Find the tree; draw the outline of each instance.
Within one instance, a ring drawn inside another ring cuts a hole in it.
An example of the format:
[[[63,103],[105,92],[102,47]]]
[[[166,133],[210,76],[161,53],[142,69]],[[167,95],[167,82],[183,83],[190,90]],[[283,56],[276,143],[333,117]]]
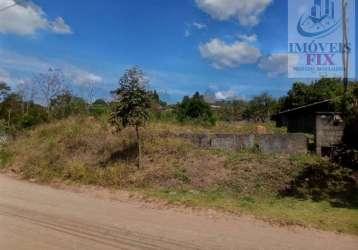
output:
[[[215,125],[216,121],[216,119],[210,105],[204,100],[204,96],[200,95],[197,91],[192,98],[187,96],[184,97],[182,102],[178,107],[177,118],[180,122],[191,121],[202,123],[204,124]]]
[[[268,119],[270,119],[271,115],[276,111],[277,107],[277,101],[268,94],[268,93],[265,92],[261,94],[261,95],[253,97],[253,99],[249,102],[248,107],[245,113],[247,113],[245,115],[247,119],[254,119],[255,121],[259,121],[264,122]]]
[[[344,118],[345,122],[345,130],[343,138],[343,142],[349,146],[358,150],[358,129],[357,131],[358,125],[358,83],[354,83],[349,86],[347,93],[339,100],[341,102],[340,105],[344,105],[345,110],[345,114]]]
[[[41,99],[43,103],[47,108],[48,113],[52,112],[51,111],[52,105],[51,101],[57,97],[58,96],[62,95],[66,92],[67,88],[65,85],[65,81],[63,72],[59,69],[54,69],[50,68],[47,73],[42,73],[34,76],[33,82],[37,87],[40,95],[40,99]]]
[[[94,101],[93,104],[94,105],[106,106],[107,108],[108,105],[106,101],[102,99],[98,99]]]
[[[96,99],[90,106],[90,113],[92,116],[99,117],[103,115],[105,115],[109,114],[110,110],[109,104],[104,100],[102,99]]]
[[[228,122],[239,121],[243,119],[245,110],[247,110],[247,104],[248,103],[243,100],[235,100],[231,101],[226,101],[222,103],[219,114],[220,119]]]
[[[87,103],[83,98],[72,95],[70,91],[67,91],[62,94],[56,97],[51,100],[52,114],[54,118],[59,119],[67,118],[68,117],[75,114],[83,114],[87,113]]]
[[[286,97],[282,98],[281,101],[282,106],[281,109],[283,110],[295,108],[309,104],[329,99],[334,99],[339,96],[343,95],[344,90],[341,79],[331,78],[322,78],[322,79],[315,81],[310,84],[306,84],[301,82],[294,83],[291,89],[288,93]]]
[[[32,90],[30,91],[31,87],[28,82],[18,85],[17,92],[11,92],[11,88],[4,83],[0,83],[0,97],[1,101],[0,106],[0,118],[2,125],[6,124],[6,129],[11,133],[16,131],[16,130],[33,127],[34,126],[48,121],[48,114],[45,108],[40,105],[35,104],[31,97]]]
[[[309,102],[309,86],[304,83],[300,82],[295,82],[297,83],[294,83],[291,89],[288,93],[287,96],[282,99],[283,105],[283,109],[289,109],[298,107],[303,106]]]
[[[84,99],[88,99],[86,100],[90,103],[88,104],[92,104],[94,101],[96,93],[95,88],[96,82],[94,81],[88,81],[88,82],[84,84],[84,85],[86,89],[85,93],[86,91],[87,93],[87,97],[82,98]]]
[[[119,130],[126,127],[131,126],[135,128],[138,150],[138,167],[142,169],[142,145],[140,133],[140,127],[144,126],[146,122],[149,118],[150,98],[146,90],[147,82],[142,71],[139,67],[133,67],[125,72],[125,73],[119,81],[119,88],[111,92],[115,95],[115,100],[113,103],[113,110],[111,114],[110,120]]]
[[[150,99],[150,114],[151,118],[157,119],[161,119],[163,112],[163,107],[167,107],[167,103],[166,103],[160,99],[160,97],[156,90],[151,90],[147,92]]]
[[[28,114],[30,109],[31,104],[35,103],[35,100],[37,92],[37,87],[33,81],[23,81],[16,86],[17,90],[17,93],[22,97],[23,103],[23,112],[26,114]]]
[[[11,88],[4,82],[0,82],[0,101],[3,101],[6,97],[7,96],[8,96],[11,90]]]
[[[30,128],[37,125],[44,123],[48,121],[48,113],[47,113],[45,108],[39,105],[32,102],[26,102],[28,109],[27,113],[23,114],[21,117],[20,123],[18,126],[22,128]]]
[[[22,111],[22,99],[19,95],[14,93],[10,93],[10,94],[6,96],[6,97],[1,104],[0,113],[0,117],[5,120],[7,121],[7,125],[9,128],[14,125],[19,124],[21,118],[23,114]]]

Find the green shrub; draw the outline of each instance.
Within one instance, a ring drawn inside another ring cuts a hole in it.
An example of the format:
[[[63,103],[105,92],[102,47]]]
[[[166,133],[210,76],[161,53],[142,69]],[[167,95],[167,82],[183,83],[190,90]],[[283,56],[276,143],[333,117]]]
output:
[[[309,199],[316,201],[329,200],[333,205],[342,206],[354,207],[358,206],[358,181],[354,173],[351,169],[341,167],[327,162],[319,164],[311,165],[303,169],[290,184],[289,188],[284,191],[284,194],[294,196],[298,198]]]
[[[186,171],[185,169],[179,168],[175,171],[175,178],[185,184],[190,183],[190,177],[187,176]]]
[[[38,115],[27,114],[27,115],[22,116],[20,120],[21,126],[23,128],[30,128],[34,126],[38,125],[47,121],[47,117],[42,117]]]
[[[90,110],[90,115],[94,116],[95,117],[100,118],[104,116],[108,116],[110,112],[110,108],[109,104],[107,104],[104,100],[100,99],[97,99],[92,105],[91,103]]]
[[[181,122],[188,122],[195,123],[203,125],[215,125],[217,120],[209,104],[205,102],[203,95],[202,97],[198,92],[192,97],[184,97],[184,98],[181,104],[179,105],[177,115],[177,119]]]
[[[332,158],[332,161],[342,166],[358,171],[358,150],[346,145],[339,145],[338,147],[333,150],[331,160]]]
[[[4,168],[5,167],[11,162],[12,158],[12,153],[4,149],[0,149],[0,168]]]

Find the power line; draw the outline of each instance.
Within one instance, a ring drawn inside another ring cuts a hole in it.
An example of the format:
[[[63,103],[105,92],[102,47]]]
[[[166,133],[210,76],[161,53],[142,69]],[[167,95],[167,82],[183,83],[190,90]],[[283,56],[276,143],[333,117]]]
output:
[[[15,1],[14,4],[1,8],[0,11],[1,12],[5,11],[13,7],[14,7],[20,3],[24,2],[25,1],[27,0],[17,0],[19,1]]]
[[[0,8],[0,12],[2,12],[11,8],[17,5],[17,3],[15,3],[13,4],[8,6],[1,9]]]

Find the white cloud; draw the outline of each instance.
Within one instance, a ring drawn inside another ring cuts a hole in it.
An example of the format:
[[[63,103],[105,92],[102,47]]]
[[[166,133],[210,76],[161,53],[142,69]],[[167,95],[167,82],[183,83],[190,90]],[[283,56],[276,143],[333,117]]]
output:
[[[33,57],[26,56],[15,53],[9,51],[1,50],[0,48],[0,67],[27,72],[42,72],[48,70],[51,65],[43,60]]]
[[[235,91],[231,90],[227,91],[219,91],[215,93],[215,98],[218,100],[232,100],[236,98],[236,94]]]
[[[78,68],[74,66],[65,66],[63,69],[65,76],[72,80],[75,84],[83,85],[88,84],[95,84],[103,82],[103,78],[100,76],[82,69]]]
[[[51,29],[54,33],[61,34],[72,34],[72,31],[70,26],[66,24],[63,18],[61,17],[57,17],[50,25]]]
[[[261,56],[261,52],[256,48],[244,43],[237,41],[232,44],[228,44],[223,41],[216,38],[205,44],[200,45],[199,48],[202,57],[213,62],[211,63],[214,67],[219,69],[228,67],[229,68],[236,68],[243,64],[252,64],[256,63]]]
[[[0,19],[0,33],[13,33],[19,35],[33,35],[39,30],[48,30],[60,34],[67,34],[72,33],[70,28],[65,22],[62,17],[58,17],[53,21],[49,21],[46,16],[46,13],[37,5],[30,1],[25,3],[26,2],[20,2],[16,0],[0,0],[0,8],[4,8],[9,6],[13,6],[1,12]],[[18,3],[17,6],[13,4]]]
[[[195,30],[202,30],[207,28],[207,25],[203,23],[195,22],[191,23],[193,24],[186,24],[187,27],[185,31],[184,36],[187,38],[191,36],[192,36],[193,33],[195,33]]]
[[[200,30],[207,28],[207,25],[202,23],[196,22],[194,22],[193,25],[194,27]]]
[[[238,36],[241,41],[249,43],[253,43],[257,41],[257,36],[256,34],[248,35],[243,35],[245,34],[241,35]]]
[[[0,50],[0,80],[1,78],[1,72],[10,72],[14,71],[24,73],[27,75],[31,74],[42,73],[46,72],[50,68],[57,68],[61,69],[66,77],[74,83],[80,85],[89,83],[93,83],[95,84],[103,82],[103,78],[96,74],[88,71],[80,67],[64,62],[53,62],[41,59],[34,57],[21,55],[16,53]],[[5,76],[3,73],[3,78]]]
[[[0,70],[0,82],[2,82],[9,83],[10,81],[10,77],[9,75],[5,70],[1,69]]]
[[[294,66],[298,63],[299,58],[295,55],[293,54],[278,53],[265,57],[264,57],[260,60],[259,64],[259,68],[267,72],[269,77],[276,77],[281,75],[285,75],[292,71]]]
[[[222,21],[227,20],[231,18],[235,18],[239,20],[240,24],[243,26],[253,26],[257,25],[260,21],[260,16],[265,10],[272,2],[272,0],[195,0],[200,9],[207,13],[214,18]]]
[[[8,72],[3,69],[0,68],[0,82],[3,82],[9,85],[11,86],[9,87],[14,87],[14,86],[24,82],[24,80],[20,78],[16,78],[14,77]]]

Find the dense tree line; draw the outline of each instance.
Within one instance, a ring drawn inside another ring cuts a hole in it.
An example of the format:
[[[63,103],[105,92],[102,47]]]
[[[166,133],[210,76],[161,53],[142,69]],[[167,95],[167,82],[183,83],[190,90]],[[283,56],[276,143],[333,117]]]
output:
[[[74,95],[68,86],[61,70],[48,69],[48,72],[35,75],[30,81],[18,85],[16,89],[12,90],[6,82],[0,82],[0,132],[5,132],[15,133],[16,131],[28,128],[57,119],[62,119],[72,115],[83,114],[88,114],[98,116],[109,113],[109,106],[104,100],[98,100],[93,103],[88,103],[84,98]]]
[[[342,99],[344,90],[343,83],[340,79],[333,79],[323,78],[309,84],[298,82],[294,83],[292,87],[285,96],[279,98],[275,98],[266,93],[262,93],[261,95],[255,96],[250,100],[240,100],[222,101],[215,104],[220,106],[218,113],[219,120],[230,121],[234,121],[247,120],[264,122],[269,120],[273,114],[282,111],[329,99],[335,103],[337,112],[342,110]],[[349,113],[348,117],[352,117],[354,112],[357,101],[357,83],[351,82],[350,85],[348,98],[349,108]]]
[[[219,101],[208,103],[206,97],[197,92],[192,96],[185,96],[182,101],[175,105],[169,105],[161,100],[159,94],[154,90],[144,89],[149,101],[148,110],[149,118],[162,120],[169,119],[181,122],[188,122],[209,125],[214,125],[217,120],[231,122],[235,121],[248,120],[256,122],[268,122],[274,113],[285,110],[290,109],[328,99],[335,101],[339,110],[342,99],[344,88],[341,79],[333,79],[323,78],[308,84],[301,82],[296,82],[284,97],[274,98],[265,92],[249,100],[235,99],[227,101]],[[19,85],[16,90],[12,90],[6,83],[0,83],[0,124],[2,128],[17,130],[27,128],[56,119],[62,119],[72,115],[85,114],[96,116],[108,115],[116,107],[115,103],[108,103],[101,99],[91,102],[93,98],[93,90],[91,91],[92,95],[87,97],[80,97],[73,94],[61,70],[50,68],[47,72],[35,75],[28,83]],[[347,119],[347,124],[353,124],[350,126],[357,126],[357,114],[358,84],[351,82],[348,98],[349,108]],[[119,94],[113,91],[114,96]]]
[[[290,109],[313,103],[329,99],[333,100],[342,96],[343,96],[344,88],[343,83],[340,79],[326,78],[322,78],[322,79],[315,81],[310,84],[306,84],[301,82],[297,82],[293,84],[292,88],[288,91],[287,96],[280,98],[280,109],[283,110]]]

